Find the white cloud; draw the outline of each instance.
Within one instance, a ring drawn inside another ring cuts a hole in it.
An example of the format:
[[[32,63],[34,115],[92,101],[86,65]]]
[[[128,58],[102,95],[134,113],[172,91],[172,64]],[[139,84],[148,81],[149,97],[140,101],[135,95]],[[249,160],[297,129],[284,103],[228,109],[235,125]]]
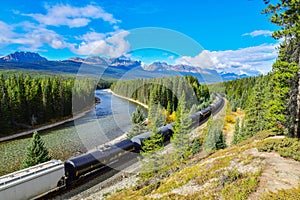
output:
[[[9,25],[2,21],[0,21],[0,44],[8,44],[9,42],[9,38],[13,37],[14,36],[13,27]]]
[[[105,38],[103,34],[102,34],[94,32],[90,32],[78,38],[82,40],[82,41],[79,45],[73,46],[70,48],[72,52],[77,54],[84,55],[96,54],[100,54],[112,57],[118,57],[125,54],[129,51],[130,47],[130,46],[129,42],[124,38],[130,33],[127,31],[122,30],[120,31],[115,32],[105,35]]]
[[[243,34],[242,36],[249,36],[253,37],[262,36],[268,37],[266,36],[271,36],[273,32],[269,30],[254,30],[256,31],[251,31],[253,32]]]
[[[46,6],[47,14],[39,14],[41,13],[36,14],[30,13],[32,14],[22,14],[33,18],[41,24],[46,25],[56,26],[60,26],[65,25],[70,27],[70,28],[87,26],[91,21],[93,19],[101,19],[111,24],[115,24],[121,21],[114,18],[112,14],[105,12],[101,7],[92,5],[88,5],[84,7],[73,7],[69,5],[61,5],[50,6]]]
[[[181,57],[175,61],[178,64],[188,64],[204,68],[216,70],[219,72],[229,73],[232,72],[238,74],[243,74],[254,75],[260,73],[264,74],[268,73],[271,69],[272,65],[276,58],[278,54],[276,48],[277,45],[271,44],[263,44],[263,45],[245,48],[236,50],[216,51],[209,51],[205,50],[201,52],[201,53],[194,57],[186,56]]]
[[[43,27],[35,26],[35,25],[28,22],[24,22],[19,24],[13,25],[8,25],[5,23],[0,21],[0,44],[8,45],[11,44],[15,44],[24,45],[19,48],[25,50],[37,50],[45,44],[47,44],[53,48],[56,49],[61,49],[67,47],[68,45],[64,40],[64,38],[55,32],[51,30],[49,30]],[[27,31],[24,33],[18,33],[14,31],[14,29],[19,27],[23,27],[22,28]]]
[[[14,44],[18,44],[18,49],[23,50],[43,51],[48,49],[47,45],[54,49],[62,49],[66,48],[70,49],[73,53],[81,55],[100,54],[112,57],[117,57],[125,54],[130,48],[129,42],[123,38],[130,33],[122,30],[116,25],[119,21],[110,14],[104,11],[100,6],[88,5],[84,7],[73,7],[69,5],[65,5],[59,4],[60,5],[50,6],[46,5],[45,7],[47,11],[46,14],[34,13],[36,14],[22,14],[20,15],[32,17],[38,22],[26,21],[22,21],[16,24],[7,24],[4,22],[0,21],[0,45],[3,46]],[[88,25],[91,21],[97,19],[101,19],[110,23],[115,32],[108,33],[99,33],[91,28],[89,32],[81,36],[75,35],[69,35],[65,38],[57,32],[51,29],[49,26],[60,26],[65,25],[71,27],[80,27]],[[18,15],[20,13],[14,10],[14,13]]]

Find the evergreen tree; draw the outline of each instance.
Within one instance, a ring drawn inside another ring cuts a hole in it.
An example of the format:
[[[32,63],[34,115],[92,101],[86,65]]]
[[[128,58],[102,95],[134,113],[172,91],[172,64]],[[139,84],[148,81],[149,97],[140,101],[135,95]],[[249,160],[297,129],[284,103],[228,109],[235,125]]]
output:
[[[251,137],[251,136],[259,131],[265,130],[267,126],[266,116],[267,104],[269,100],[267,99],[267,95],[270,93],[269,88],[267,85],[267,77],[260,76],[256,78],[256,83],[251,94],[250,96],[249,94],[248,100],[246,104],[246,121],[248,129],[246,130],[248,131],[247,135],[245,135],[244,139]]]
[[[151,120],[150,129],[151,133],[151,137],[150,139],[145,141],[142,149],[145,154],[146,154],[158,151],[159,150],[163,147],[163,139],[162,134],[159,133],[159,127],[163,126],[165,121],[165,118],[162,113],[162,108],[159,104],[157,105],[153,105],[148,109],[150,110],[151,109],[152,110],[154,114],[152,115],[150,119]]]
[[[142,124],[145,120],[144,112],[143,111],[141,107],[139,105],[134,112],[132,114],[131,120],[132,124]]]
[[[147,128],[144,123],[145,122],[145,118],[144,113],[141,107],[139,105],[134,112],[132,114],[131,121],[132,123],[131,128],[127,134],[127,138],[130,139],[135,136],[142,133],[147,131]]]
[[[51,158],[49,155],[47,148],[45,146],[44,142],[38,133],[39,132],[34,132],[31,142],[27,149],[26,153],[26,157],[23,162],[23,168],[25,168],[39,164],[50,160]]]
[[[216,142],[216,148],[217,150],[226,148],[226,139],[222,132],[223,131],[220,131],[219,136],[219,137]]]
[[[273,117],[279,114],[280,118],[283,114],[287,120],[287,124],[280,120],[279,123],[281,123],[289,130],[289,136],[300,137],[300,122],[299,118],[300,112],[300,30],[300,25],[299,21],[300,13],[300,4],[298,0],[293,0],[289,1],[285,0],[278,0],[275,5],[269,3],[271,1],[265,1],[265,3],[269,4],[263,13],[271,15],[270,20],[273,23],[281,27],[281,29],[274,32],[272,36],[276,39],[284,39],[280,46],[280,50],[278,59],[273,67],[273,71],[277,79],[282,79],[282,83],[278,80],[277,87],[275,92],[283,92],[276,95],[273,104],[270,106],[274,107],[268,112],[274,113]]]
[[[232,142],[233,146],[234,145],[238,143],[242,140],[240,129],[240,120],[241,119],[237,118],[235,124],[234,132],[234,136]]]
[[[183,160],[187,158],[190,153],[188,150],[189,150],[189,139],[188,134],[191,130],[191,126],[192,122],[190,118],[189,117],[189,113],[186,106],[186,101],[185,92],[183,91],[182,95],[179,100],[174,124],[174,133],[171,141],[173,144],[175,148],[175,153],[176,159],[178,159]]]
[[[160,133],[159,132],[159,127],[163,126],[164,120],[162,116],[162,110],[160,105],[153,105],[152,104],[153,108],[150,107],[156,114],[152,116],[151,121],[150,127],[151,135],[150,139],[146,140],[143,141],[143,145],[141,153],[144,158],[145,158],[142,163],[143,165],[142,170],[145,174],[149,174],[151,175],[160,169],[160,166],[164,163],[160,162],[162,161],[160,154],[157,154],[159,150],[163,149],[163,143],[164,139]]]
[[[208,152],[212,152],[219,149],[224,148],[226,147],[225,138],[222,133],[222,130],[223,126],[221,121],[213,121],[213,117],[211,116],[208,121],[207,123],[206,134],[204,140],[204,149]]]

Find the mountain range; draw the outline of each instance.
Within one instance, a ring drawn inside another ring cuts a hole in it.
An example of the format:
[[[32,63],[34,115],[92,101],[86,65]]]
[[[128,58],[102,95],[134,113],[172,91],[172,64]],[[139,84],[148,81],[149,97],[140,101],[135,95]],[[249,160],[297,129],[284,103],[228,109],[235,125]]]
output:
[[[61,60],[51,61],[41,56],[37,53],[29,52],[17,52],[1,57],[0,58],[0,69],[30,70],[46,71],[53,73],[69,73],[76,74],[80,73],[87,74],[97,74],[102,76],[102,78],[120,78],[127,79],[140,78],[161,77],[171,75],[192,75],[198,77],[200,82],[217,82],[231,80],[249,76],[245,74],[240,75],[233,73],[228,73],[224,72],[218,73],[217,71],[209,69],[203,69],[199,67],[181,64],[171,65],[165,62],[153,62],[152,64],[146,65],[139,61],[123,56],[116,58],[108,58],[96,56],[92,56],[87,58],[73,57],[66,60]]]

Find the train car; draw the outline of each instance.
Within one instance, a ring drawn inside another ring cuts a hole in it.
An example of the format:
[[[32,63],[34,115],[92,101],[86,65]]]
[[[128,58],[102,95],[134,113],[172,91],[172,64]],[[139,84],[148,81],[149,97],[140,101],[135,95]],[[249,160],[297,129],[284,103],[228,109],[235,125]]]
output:
[[[201,121],[204,119],[208,118],[212,113],[212,106],[211,105],[209,106],[206,108],[205,108],[202,110],[200,112],[201,117],[200,118]]]
[[[143,146],[143,141],[150,139],[152,133],[150,131],[138,135],[131,138],[131,140],[134,144],[136,149],[138,149],[138,153],[140,151],[142,146]],[[159,134],[162,134],[164,141],[165,142],[169,141],[172,135],[173,131],[173,123],[169,124],[168,124],[159,128]]]
[[[57,190],[65,185],[64,176],[64,165],[62,161],[58,160],[53,160],[37,165],[9,174],[0,177],[0,199],[18,200],[21,199],[31,199],[38,198],[52,191]]]
[[[189,116],[191,120],[192,124],[191,126],[193,127],[197,127],[199,125],[200,117],[200,112],[195,112],[197,113],[194,113]]]
[[[222,108],[225,102],[223,98],[220,94],[216,93],[217,100],[216,100],[212,106],[212,114],[214,114],[219,111],[220,108]]]
[[[173,133],[173,126],[167,125],[160,127],[159,134],[162,134],[164,141],[165,142],[169,141]]]
[[[80,177],[89,173],[96,170],[103,168],[111,163],[116,161],[119,158],[125,154],[129,152],[134,152],[135,148],[133,142],[130,140],[124,140],[122,141],[117,143],[111,146],[105,150],[103,151],[98,150],[85,154],[70,159],[65,162],[65,175],[67,178],[67,184],[71,184],[72,182],[76,180]]]
[[[142,146],[143,140],[150,139],[151,135],[151,134],[150,130],[149,132],[146,132],[138,135],[131,138],[131,140],[134,144],[136,149],[140,150],[141,146]]]

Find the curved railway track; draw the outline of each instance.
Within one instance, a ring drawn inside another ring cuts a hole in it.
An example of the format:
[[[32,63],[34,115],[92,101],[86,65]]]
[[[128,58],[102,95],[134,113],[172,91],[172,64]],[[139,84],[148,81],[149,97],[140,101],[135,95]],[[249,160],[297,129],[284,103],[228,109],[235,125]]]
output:
[[[108,179],[114,176],[116,177],[114,181],[118,181],[121,175],[120,176],[116,176],[119,173],[123,170],[130,167],[134,164],[138,162],[140,154],[131,152],[125,156],[121,157],[115,162],[110,166],[105,166],[95,170],[85,175],[68,187],[65,187],[59,190],[48,194],[39,199],[67,199],[77,195],[82,192],[100,183],[104,182]],[[223,109],[225,102],[223,98],[222,98],[221,102],[218,107],[214,108],[211,114],[215,115],[219,113]],[[208,117],[199,122],[199,126],[203,125],[208,119]]]

